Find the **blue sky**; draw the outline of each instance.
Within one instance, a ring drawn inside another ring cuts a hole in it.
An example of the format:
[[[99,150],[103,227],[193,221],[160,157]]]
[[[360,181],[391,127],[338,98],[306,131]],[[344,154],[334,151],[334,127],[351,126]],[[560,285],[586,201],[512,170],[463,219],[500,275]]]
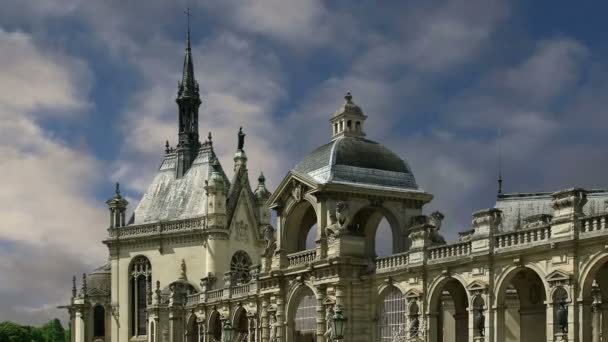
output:
[[[272,189],[303,155],[329,140],[329,119],[348,89],[367,115],[367,136],[392,148],[410,163],[419,185],[436,196],[425,211],[440,210],[447,216],[443,230],[448,239],[469,226],[472,212],[495,204],[498,144],[502,145],[506,192],[551,191],[574,186],[605,188],[606,140],[608,93],[608,56],[605,19],[606,5],[600,2],[572,3],[548,1],[286,1],[282,0],[166,1],[2,0],[0,16],[0,139],[2,187],[0,198],[0,321],[7,319],[36,324],[63,313],[54,308],[68,300],[72,274],[85,272],[104,262],[108,252],[99,242],[106,234],[107,214],[104,202],[112,193],[112,183],[119,180],[133,208],[159,165],[165,139],[175,144],[177,110],[175,99],[185,43],[185,8],[191,7],[195,73],[201,89],[200,131],[213,131],[214,143],[225,169],[230,171],[238,127],[244,125],[251,181],[263,170]]]

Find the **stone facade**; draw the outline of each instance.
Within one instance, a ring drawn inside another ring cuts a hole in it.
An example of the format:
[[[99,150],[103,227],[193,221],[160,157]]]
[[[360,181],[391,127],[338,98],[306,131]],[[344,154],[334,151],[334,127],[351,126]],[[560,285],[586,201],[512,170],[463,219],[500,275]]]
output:
[[[71,303],[66,306],[70,313],[73,342],[95,341],[204,342],[221,341],[228,321],[235,330],[235,341],[275,342],[328,341],[335,337],[331,322],[335,308],[340,307],[347,319],[344,341],[497,341],[601,341],[608,331],[608,306],[602,304],[608,293],[608,212],[605,205],[607,191],[572,188],[554,193],[499,195],[496,206],[473,213],[471,229],[461,233],[458,242],[447,243],[441,235],[443,214],[436,212],[423,216],[423,206],[431,201],[433,196],[419,188],[407,163],[383,146],[365,138],[363,124],[367,117],[347,93],[344,104],[331,118],[331,142],[314,151],[290,171],[272,194],[266,189],[263,174],[254,190],[249,184],[243,132],[239,130],[233,180],[228,180],[214,152],[211,136],[202,144],[198,142],[198,127],[187,135],[180,120],[180,144],[176,150],[168,146],[161,168],[129,223],[124,222],[127,204],[117,187],[115,196],[107,202],[111,213],[108,238],[104,242],[109,250],[109,262],[83,278],[79,291],[74,278]],[[198,91],[188,44],[178,106],[190,122],[198,122]],[[376,257],[375,244],[377,230],[382,218],[390,223],[393,255]],[[306,246],[306,236],[312,228],[316,235],[315,246]],[[275,228],[271,224],[271,209],[276,213]]]

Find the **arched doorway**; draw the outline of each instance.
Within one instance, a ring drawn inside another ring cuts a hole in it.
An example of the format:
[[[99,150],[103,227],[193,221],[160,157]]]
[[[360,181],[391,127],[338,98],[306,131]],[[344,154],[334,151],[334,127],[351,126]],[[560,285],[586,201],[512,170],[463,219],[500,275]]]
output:
[[[217,311],[213,311],[210,316],[209,318],[208,325],[208,332],[207,332],[209,339],[210,342],[221,342],[222,330],[222,325],[220,315]]]
[[[238,307],[234,315],[232,324],[233,326],[235,336],[234,339],[235,342],[246,342],[248,338],[249,329],[248,328],[248,324],[247,311],[242,307]]]
[[[313,291],[307,287],[303,287],[290,301],[287,324],[289,341],[298,342],[312,342],[316,341],[316,299]]]
[[[195,314],[192,314],[189,319],[187,326],[187,330],[186,341],[189,342],[199,342],[200,331],[199,330],[199,325],[197,321],[197,318]]]
[[[98,304],[94,307],[93,314],[93,325],[94,337],[105,337],[105,310],[103,306]]]
[[[468,342],[469,321],[468,306],[469,301],[466,289],[462,283],[454,278],[444,278],[435,287],[429,301],[429,333],[430,341],[435,342]]]
[[[314,248],[317,237],[317,214],[312,204],[305,200],[303,200],[292,208],[291,208],[285,221],[282,239],[281,241],[283,249],[288,253],[293,253]]]
[[[608,334],[608,297],[608,255],[594,262],[583,276],[581,284],[581,293],[583,307],[582,310],[582,318],[581,322],[586,322],[581,325],[583,341],[587,341],[598,342],[605,339]]]
[[[528,342],[546,340],[547,311],[546,302],[546,292],[544,284],[541,278],[536,272],[529,268],[518,268],[510,272],[499,284],[497,290],[496,335],[497,342]]]
[[[406,337],[407,324],[406,319],[407,310],[405,298],[400,290],[393,286],[388,286],[380,295],[379,311],[378,334],[380,342],[393,342],[396,336],[404,338]]]

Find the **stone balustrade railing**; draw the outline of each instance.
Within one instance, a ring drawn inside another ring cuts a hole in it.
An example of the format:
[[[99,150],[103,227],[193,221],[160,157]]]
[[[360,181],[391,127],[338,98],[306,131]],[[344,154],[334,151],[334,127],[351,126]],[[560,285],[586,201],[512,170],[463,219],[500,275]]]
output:
[[[244,285],[239,285],[232,287],[230,287],[230,293],[231,297],[235,297],[244,295],[249,294],[250,290],[250,284],[242,284]]]
[[[289,254],[287,255],[287,259],[290,267],[304,264],[309,263],[315,260],[317,254],[315,249],[310,249],[312,250],[307,250],[295,253]]]
[[[581,234],[599,231],[607,229],[608,213],[601,213],[603,214],[593,215],[581,218]]]
[[[499,251],[503,249],[515,246],[520,246],[542,242],[548,242],[551,235],[551,227],[547,225],[530,229],[520,230],[502,233],[494,236],[495,242],[495,250]]]
[[[212,290],[207,292],[207,296],[208,300],[220,299],[223,297],[224,293],[224,289],[218,289],[216,290]]]
[[[404,252],[406,253],[401,253],[384,257],[376,258],[375,263],[376,267],[376,271],[388,270],[394,268],[402,267],[407,265],[409,260],[409,252]]]
[[[429,248],[427,251],[427,256],[428,260],[438,260],[448,258],[466,256],[470,254],[471,250],[471,242],[463,242],[435,247]]]
[[[188,295],[186,298],[186,305],[188,306],[197,305],[200,301],[200,294],[197,293],[197,294]]]
[[[206,221],[204,216],[199,218],[189,219],[171,222],[162,222],[147,224],[127,226],[115,228],[111,228],[108,230],[110,238],[125,238],[155,235],[183,231],[187,231],[197,229],[204,229],[206,226]]]

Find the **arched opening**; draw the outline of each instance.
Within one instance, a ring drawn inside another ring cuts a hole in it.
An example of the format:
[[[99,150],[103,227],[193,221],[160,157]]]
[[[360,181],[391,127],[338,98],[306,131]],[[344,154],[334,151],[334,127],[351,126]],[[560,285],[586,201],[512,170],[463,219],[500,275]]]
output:
[[[380,297],[380,308],[378,328],[379,341],[384,342],[393,342],[397,336],[403,339],[407,337],[406,332],[407,327],[406,324],[406,302],[405,298],[399,289],[393,286],[388,286],[383,292]]]
[[[103,306],[101,305],[97,305],[94,307],[93,314],[93,327],[94,337],[105,337],[105,310]]]
[[[347,131],[351,131],[352,129],[352,122],[353,121],[349,120],[347,122]]]
[[[526,342],[546,340],[546,295],[544,283],[538,274],[529,268],[520,268],[512,271],[503,281],[497,290],[497,342],[512,342],[519,341]]]
[[[583,341],[601,341],[602,337],[605,341],[605,336],[608,336],[608,305],[604,304],[608,301],[608,255],[595,262],[587,273],[581,284],[583,309],[582,310],[583,317],[582,322],[585,322],[581,326],[583,330]]]
[[[250,282],[251,278],[250,271],[252,263],[251,259],[247,253],[243,251],[238,251],[232,256],[231,260],[230,267],[234,281],[238,284],[245,284]]]
[[[222,326],[220,316],[218,312],[217,311],[213,311],[209,319],[208,329],[208,333],[209,339],[212,342],[221,342],[222,330]]]
[[[359,132],[361,131],[361,124],[358,120],[355,125],[356,131]]]
[[[468,319],[468,297],[466,289],[461,282],[453,278],[446,278],[437,285],[431,297],[429,305],[430,316],[429,321],[430,327],[429,331],[430,335],[430,341],[435,342],[447,341],[464,342],[468,341],[469,320]]]
[[[317,216],[314,207],[307,201],[303,200],[292,208],[285,222],[285,230],[283,234],[282,241],[284,248],[287,253],[293,253],[309,249],[314,248],[317,235]]]
[[[156,342],[156,330],[155,328],[156,326],[154,321],[151,321],[150,324],[150,342]]]
[[[288,323],[288,334],[293,338],[289,339],[294,342],[307,342],[316,341],[316,298],[311,288],[305,287],[292,300],[294,304],[290,304],[290,308]]]
[[[248,337],[248,323],[247,312],[243,307],[239,307],[235,313],[233,320],[233,325],[235,336],[234,338],[236,342],[242,342],[247,341]]]
[[[338,132],[338,123],[334,123],[334,134],[337,134]]]
[[[144,256],[137,256],[132,261],[130,267],[130,282],[129,291],[131,308],[130,312],[131,332],[131,336],[145,336],[147,333],[146,309],[148,304],[149,299],[151,299],[151,293],[147,292],[151,290],[151,283],[152,269],[149,260]]]
[[[200,331],[199,330],[199,325],[197,321],[196,315],[192,314],[188,322],[187,331],[186,341],[189,342],[199,342]]]
[[[358,232],[364,235],[365,239],[365,255],[369,257],[385,256],[397,253],[404,252],[402,237],[399,232],[399,226],[398,221],[389,211],[384,208],[372,207],[366,207],[358,211],[354,216],[350,226],[351,231]]]

